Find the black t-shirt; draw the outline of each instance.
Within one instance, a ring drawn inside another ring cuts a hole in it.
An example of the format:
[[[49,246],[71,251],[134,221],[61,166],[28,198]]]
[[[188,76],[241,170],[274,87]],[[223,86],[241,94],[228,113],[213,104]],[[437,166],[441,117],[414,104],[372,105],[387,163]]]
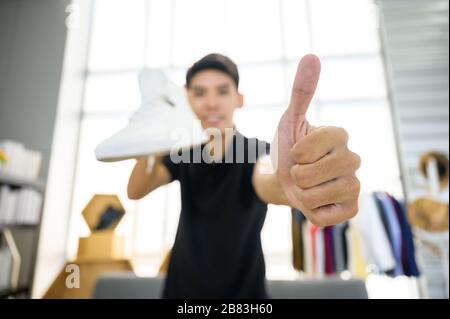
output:
[[[269,154],[269,144],[255,139],[247,139],[237,132],[226,152],[232,152],[233,163],[206,163],[202,159],[201,163],[174,163],[168,154],[162,161],[169,171],[173,180],[179,180],[181,188],[181,212],[175,241],[172,251],[162,298],[266,298],[265,279],[265,264],[261,244],[260,233],[264,223],[268,206],[258,198],[252,185],[252,176],[255,163],[253,156],[248,156],[250,148],[257,144],[258,150],[256,154]],[[240,158],[237,151],[242,149],[236,141],[237,137],[243,138],[244,161]],[[193,153],[199,150],[194,147],[189,150],[190,159],[193,160]],[[203,152],[204,145],[197,146]]]

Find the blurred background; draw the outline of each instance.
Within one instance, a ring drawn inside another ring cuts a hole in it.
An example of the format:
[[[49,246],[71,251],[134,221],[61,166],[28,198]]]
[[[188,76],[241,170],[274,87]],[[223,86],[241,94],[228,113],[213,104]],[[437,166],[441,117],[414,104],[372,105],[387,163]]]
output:
[[[1,183],[0,212],[13,211],[17,218],[19,202],[34,207],[36,216],[0,220],[0,231],[5,233],[2,245],[9,248],[14,241],[21,260],[18,274],[13,272],[14,264],[3,263],[5,272],[19,278],[12,285],[29,297],[41,298],[69,260],[77,259],[79,238],[89,236],[90,230],[81,213],[95,194],[116,194],[126,213],[114,233],[124,238],[123,251],[137,276],[156,276],[164,259],[174,240],[180,209],[179,183],[175,182],[158,190],[138,202],[126,197],[126,186],[134,161],[102,164],[95,159],[94,150],[99,143],[125,125],[140,103],[137,75],[144,67],[163,68],[177,84],[183,85],[186,69],[205,54],[217,52],[230,56],[239,66],[245,106],[236,112],[236,127],[245,135],[271,141],[279,118],[287,105],[293,78],[299,58],[308,53],[318,54],[322,62],[322,72],[317,92],[309,113],[309,121],[315,125],[332,125],[344,127],[350,134],[350,148],[362,157],[362,166],[358,173],[364,194],[387,192],[407,206],[422,196],[430,196],[430,182],[420,170],[419,161],[427,152],[438,152],[448,159],[449,146],[448,81],[448,0],[362,0],[92,0],[1,0],[0,5],[0,72],[4,77],[0,87],[0,155],[4,155]],[[291,209],[287,207],[270,205],[262,236],[268,279],[301,280],[309,275],[293,266],[293,241]],[[413,298],[430,297],[426,282],[421,284],[421,277],[375,275],[365,278],[370,298]],[[448,215],[448,178],[434,198],[444,204]],[[13,205],[6,200],[12,191],[17,195]],[[443,241],[448,256],[448,225]],[[3,292],[11,291],[11,280],[7,279]],[[343,277],[351,277],[353,272],[347,271]]]

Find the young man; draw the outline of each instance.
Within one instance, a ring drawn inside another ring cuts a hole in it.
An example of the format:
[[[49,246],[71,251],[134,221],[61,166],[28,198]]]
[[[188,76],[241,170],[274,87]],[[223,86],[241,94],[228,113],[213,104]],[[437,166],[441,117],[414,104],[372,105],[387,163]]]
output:
[[[221,143],[209,142],[197,147],[202,151],[206,148],[214,161],[195,163],[174,163],[169,155],[156,158],[151,174],[146,173],[147,159],[143,158],[138,159],[129,180],[128,195],[130,199],[140,199],[160,186],[175,180],[180,181],[182,206],[175,242],[172,250],[163,297],[170,298],[267,298],[265,286],[265,268],[260,236],[266,213],[268,203],[287,205],[299,209],[313,223],[320,226],[336,224],[354,216],[358,209],[357,204],[360,186],[355,174],[360,164],[360,158],[346,147],[348,138],[346,131],[336,127],[315,127],[308,125],[305,115],[317,85],[320,71],[320,63],[317,57],[308,54],[300,61],[293,87],[290,104],[280,121],[270,152],[275,171],[269,174],[266,170],[268,156],[260,156],[255,163],[247,156],[251,144],[266,148],[261,142],[245,138],[236,130],[231,134],[223,134],[230,129],[234,129],[233,116],[235,109],[243,106],[243,96],[238,92],[239,77],[236,65],[227,57],[217,54],[211,54],[202,58],[189,69],[186,76],[186,89],[189,102],[204,129],[214,128],[221,132]],[[236,161],[239,139],[244,141],[244,163]],[[230,163],[219,160],[230,154],[234,161]],[[191,159],[196,150],[195,146],[190,150]],[[213,154],[220,154],[219,158]]]

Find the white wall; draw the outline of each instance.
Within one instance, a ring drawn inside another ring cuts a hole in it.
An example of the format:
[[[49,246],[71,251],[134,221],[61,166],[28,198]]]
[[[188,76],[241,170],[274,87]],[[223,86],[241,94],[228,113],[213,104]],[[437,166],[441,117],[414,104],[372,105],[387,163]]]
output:
[[[2,0],[0,6],[0,139],[12,139],[24,143],[27,147],[43,152],[43,164],[40,177],[46,180],[55,118],[66,34],[66,29],[64,25],[65,7],[70,0]]]
[[[90,23],[91,2],[82,0],[74,0],[67,9],[68,16],[66,21],[68,30],[58,103],[51,153],[43,219],[41,227],[41,232],[33,292],[33,297],[41,297],[46,291],[60,271],[64,271],[63,267],[67,260],[67,235],[70,217],[74,179],[77,172],[76,163],[80,125],[80,120],[84,83],[84,72],[87,58]]]
[[[63,61],[67,29],[65,25],[66,14],[65,9],[71,0],[2,0],[0,4],[0,74],[2,78],[0,82],[0,139],[11,139],[21,142],[28,148],[39,150],[43,155],[40,177],[46,183],[48,173],[51,154]],[[30,247],[32,241],[37,239],[35,229],[31,228],[20,232],[14,232],[14,236],[19,246]],[[64,233],[67,226],[67,221],[56,219],[53,225],[47,223],[42,229],[43,237],[48,236],[50,230],[56,228]],[[24,248],[22,260],[25,267],[22,275],[28,277],[28,265],[34,266],[31,256]],[[58,243],[61,247],[52,251],[58,251],[60,259],[64,257],[65,248],[62,244],[65,238],[62,234],[51,239],[53,243]],[[46,251],[50,248],[41,245],[41,251]],[[46,207],[51,206],[47,196]],[[19,235],[26,232],[27,236]]]
[[[426,152],[437,151],[449,154],[449,63],[448,59],[449,51],[449,0],[379,0],[385,53],[390,84],[394,119],[396,124],[399,151],[401,160],[403,177],[408,198],[412,200],[425,189],[425,182],[418,169],[420,156]]]
[[[43,152],[43,163],[40,176],[46,183],[46,193],[33,289],[33,297],[40,297],[47,289],[61,269],[66,260],[66,246],[72,190],[79,130],[81,102],[87,45],[90,7],[90,1],[50,0],[2,0],[0,4],[0,73],[2,77],[0,84],[0,139],[11,139],[24,143],[27,147]],[[72,53],[65,57],[65,51]],[[72,26],[69,30],[68,23]]]

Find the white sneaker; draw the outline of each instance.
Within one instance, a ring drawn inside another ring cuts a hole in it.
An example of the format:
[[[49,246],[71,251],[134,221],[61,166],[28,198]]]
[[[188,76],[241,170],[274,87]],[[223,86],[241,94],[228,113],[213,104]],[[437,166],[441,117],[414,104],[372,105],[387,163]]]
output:
[[[98,145],[95,151],[96,158],[101,161],[110,162],[158,154],[166,154],[172,151],[187,148],[207,141],[206,135],[202,130],[200,122],[189,107],[188,102],[182,88],[170,81],[161,70],[143,70],[139,76],[139,82],[142,100],[142,106],[133,114],[127,127],[118,132]]]

